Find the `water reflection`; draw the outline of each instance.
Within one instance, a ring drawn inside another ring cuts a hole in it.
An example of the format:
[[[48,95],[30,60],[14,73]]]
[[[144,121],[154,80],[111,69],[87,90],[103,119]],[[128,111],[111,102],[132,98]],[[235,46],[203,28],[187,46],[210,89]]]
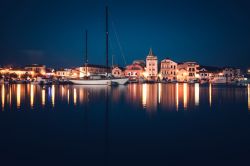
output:
[[[235,88],[222,86],[213,88],[211,84],[207,86],[196,84],[179,83],[173,84],[164,84],[159,83],[155,84],[132,84],[125,86],[108,88],[110,95],[109,95],[112,105],[129,105],[135,108],[136,111],[142,109],[149,113],[155,113],[160,110],[163,111],[173,111],[194,110],[198,110],[202,107],[211,107],[216,108],[220,103],[229,101],[232,103],[245,101],[245,106],[248,105],[247,109],[250,111],[250,85],[248,85],[247,90],[244,88]],[[0,101],[2,110],[10,109],[13,104],[18,110],[21,106],[25,109],[34,107],[38,108],[47,108],[46,105],[59,107],[63,104],[70,105],[79,106],[103,101],[103,96],[106,91],[106,86],[101,87],[99,86],[60,86],[54,85],[45,89],[35,85],[0,85],[1,93],[1,97]],[[247,100],[245,98],[247,93]]]
[[[21,85],[19,84],[17,85],[16,96],[17,104],[17,108],[20,108],[21,102]]]
[[[176,111],[178,111],[179,105],[179,85],[180,84],[176,83]]]
[[[248,109],[250,112],[250,84],[248,84]]]
[[[33,107],[34,103],[34,86],[32,83],[30,86],[30,103],[31,109]]]
[[[52,105],[54,108],[55,104],[55,85],[52,85],[51,94]]]
[[[45,106],[45,101],[46,103],[45,98],[46,94],[45,89],[42,89],[42,106]]]
[[[147,105],[147,92],[148,94],[147,88],[147,84],[143,84],[142,87],[142,104],[145,109]]]
[[[187,83],[184,83],[183,86],[183,105],[185,111],[187,108]]]
[[[74,100],[74,105],[78,104],[77,103],[77,97],[76,88],[74,88],[74,94],[73,95],[74,99],[73,102]]]
[[[162,84],[160,83],[158,83],[158,101],[159,105],[161,102],[162,88]]]
[[[195,83],[195,106],[199,106],[199,83]]]
[[[67,99],[69,105],[70,100],[69,89],[67,91]]]
[[[9,92],[9,104],[11,108],[12,102],[12,87],[10,85]]]
[[[1,93],[2,97],[2,110],[4,110],[5,104],[5,87],[6,86],[2,85],[2,95]]]
[[[212,84],[210,82],[209,87],[209,104],[211,108],[212,102]]]

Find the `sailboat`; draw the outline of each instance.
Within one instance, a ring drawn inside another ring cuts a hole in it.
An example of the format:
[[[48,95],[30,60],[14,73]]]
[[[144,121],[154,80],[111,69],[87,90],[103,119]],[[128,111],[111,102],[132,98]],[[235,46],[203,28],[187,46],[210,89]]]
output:
[[[108,64],[109,46],[109,39],[108,22],[108,6],[106,6],[106,63],[107,75],[103,78],[104,77],[100,75],[98,76],[90,76],[89,79],[70,79],[69,81],[73,83],[73,84],[84,85],[119,85],[123,85],[127,83],[129,79],[127,78],[116,78],[108,77],[109,66]],[[86,46],[86,59],[85,66],[87,63],[87,43]],[[87,42],[87,31],[86,33],[86,44]]]

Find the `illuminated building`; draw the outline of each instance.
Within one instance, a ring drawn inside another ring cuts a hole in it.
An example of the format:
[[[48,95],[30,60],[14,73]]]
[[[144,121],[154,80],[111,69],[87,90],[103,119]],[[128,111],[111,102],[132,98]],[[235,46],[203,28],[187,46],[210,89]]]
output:
[[[134,61],[133,64],[126,66],[125,72],[125,76],[130,78],[130,80],[138,80],[140,78],[144,77],[144,73],[145,63],[139,63],[138,61]]]
[[[157,56],[154,55],[151,48],[150,49],[148,56],[146,58],[146,67],[147,79],[150,80],[157,80],[158,76],[158,60]]]
[[[182,75],[185,76],[185,79],[183,80],[188,81],[194,81],[199,79],[199,64],[198,64],[195,62],[186,62],[182,63],[179,63],[178,66],[178,75],[177,79],[181,78],[183,77],[179,77],[180,74],[184,74]],[[185,69],[186,71],[185,73],[184,71]],[[181,71],[182,69],[183,71]]]
[[[115,78],[119,78],[124,77],[125,72],[124,74],[125,69],[121,67],[115,66],[117,67],[113,67],[112,70],[112,74]]]
[[[32,71],[36,73],[34,74],[40,74],[45,75],[46,73],[46,66],[44,65],[37,64],[33,64],[31,65],[27,65],[24,69],[27,71]]]
[[[177,63],[173,61],[168,58],[165,59],[161,61],[161,66],[160,73],[162,78],[160,79],[172,81],[177,79]]]

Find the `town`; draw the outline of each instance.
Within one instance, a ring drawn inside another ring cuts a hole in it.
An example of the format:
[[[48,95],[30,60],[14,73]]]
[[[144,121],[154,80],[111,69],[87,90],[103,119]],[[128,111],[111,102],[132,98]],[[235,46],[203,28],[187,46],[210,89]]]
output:
[[[45,83],[44,80],[49,80],[51,84],[54,83],[71,83],[67,80],[72,79],[80,79],[78,78],[87,79],[92,75],[107,75],[107,73],[112,73],[112,77],[117,78],[129,78],[129,83],[142,83],[146,82],[151,83],[159,82],[168,83],[174,82],[195,83],[212,83],[217,84],[222,83],[226,84],[245,83],[249,83],[250,68],[244,71],[239,68],[231,67],[223,67],[205,66],[201,65],[194,61],[182,62],[176,62],[170,58],[166,58],[160,61],[150,48],[148,55],[146,56],[146,60],[135,60],[129,65],[125,67],[121,67],[117,65],[112,65],[112,67],[107,67],[103,65],[98,65],[90,64],[86,63],[79,67],[58,69],[48,68],[44,65],[36,64],[28,65],[24,67],[15,67],[11,66],[5,67],[0,68],[0,75],[1,83]]]

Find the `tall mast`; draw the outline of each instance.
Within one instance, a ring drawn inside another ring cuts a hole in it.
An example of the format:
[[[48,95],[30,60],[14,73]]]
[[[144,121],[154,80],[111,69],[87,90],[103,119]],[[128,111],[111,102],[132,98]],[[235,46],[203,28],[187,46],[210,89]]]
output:
[[[108,59],[109,57],[109,39],[108,24],[108,6],[106,6],[106,62],[107,74],[109,70],[108,71],[109,63]]]
[[[87,68],[88,64],[88,32],[86,29],[85,34],[85,69],[86,75],[87,77],[88,73],[87,69],[88,67]]]
[[[88,32],[86,29],[85,34],[85,66],[88,62]]]

